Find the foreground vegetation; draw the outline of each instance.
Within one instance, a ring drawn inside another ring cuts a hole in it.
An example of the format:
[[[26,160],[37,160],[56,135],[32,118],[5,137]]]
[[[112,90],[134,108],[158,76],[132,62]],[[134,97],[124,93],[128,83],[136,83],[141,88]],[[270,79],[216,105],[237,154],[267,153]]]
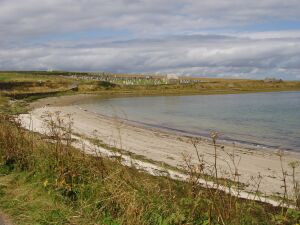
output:
[[[138,170],[134,167],[130,168],[122,165],[118,157],[108,158],[99,154],[95,156],[87,155],[71,146],[74,141],[71,137],[72,129],[72,124],[69,118],[56,118],[61,121],[59,127],[48,117],[48,135],[37,134],[23,129],[14,115],[24,111],[26,103],[36,98],[44,97],[46,92],[52,95],[79,93],[126,94],[143,94],[202,93],[245,92],[261,90],[270,91],[277,87],[272,85],[268,88],[259,81],[211,81],[205,84],[197,84],[193,86],[173,85],[127,87],[109,83],[83,80],[76,81],[78,86],[77,90],[67,90],[76,80],[48,76],[44,74],[12,74],[1,73],[0,80],[6,88],[0,96],[0,210],[10,215],[16,224],[190,224],[295,224],[300,223],[300,214],[298,210],[282,208],[247,200],[241,200],[217,190],[201,188],[195,180],[200,172],[199,165],[190,165],[190,179],[186,182],[176,181],[166,177],[155,177]],[[299,83],[278,84],[283,89],[292,90],[300,88]],[[22,100],[16,101],[11,97],[19,96]],[[238,90],[232,90],[233,86],[240,86]],[[26,82],[28,86],[21,86],[21,82]],[[61,130],[62,124],[66,129]],[[235,82],[232,86],[228,82]]]

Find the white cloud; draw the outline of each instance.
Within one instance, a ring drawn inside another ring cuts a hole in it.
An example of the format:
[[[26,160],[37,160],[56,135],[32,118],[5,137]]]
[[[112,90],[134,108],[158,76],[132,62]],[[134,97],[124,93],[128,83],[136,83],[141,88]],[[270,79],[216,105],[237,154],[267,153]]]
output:
[[[296,0],[283,1],[279,0],[250,0],[241,1],[231,0],[213,0],[207,1],[179,0],[75,0],[0,0],[0,69],[45,69],[86,70],[90,71],[103,70],[117,72],[170,72],[174,73],[219,76],[262,77],[269,74],[291,79],[298,78],[300,67],[300,31],[238,32],[244,26],[261,22],[284,21],[300,21],[300,2]],[[97,36],[93,38],[88,35],[91,30],[102,32],[113,40]],[[189,33],[201,33],[209,29],[214,29],[205,35],[185,35]],[[225,28],[234,31],[225,35],[220,35]],[[76,32],[86,33],[84,37],[76,37]],[[127,41],[129,35],[131,40]]]
[[[249,32],[239,33],[241,34],[236,33],[235,35],[240,37],[258,39],[284,39],[282,38],[289,39],[300,38],[300,30],[289,30],[287,31],[274,31],[256,32]],[[229,33],[228,35],[230,35]]]
[[[0,18],[1,24],[0,31],[1,37],[11,38],[22,37],[35,37],[36,35],[59,34],[66,32],[70,32],[81,31],[91,29],[102,29],[106,28],[115,29],[126,29],[138,34],[150,35],[153,33],[162,33],[190,31],[204,28],[229,27],[254,23],[260,21],[267,21],[271,19],[286,19],[300,21],[300,4],[298,0],[290,0],[286,1],[276,0],[249,0],[243,1],[229,0],[223,1],[219,0],[201,1],[188,0],[184,1],[178,0],[75,0],[2,0],[0,3]]]
[[[106,43],[106,45],[97,43],[90,43],[90,45],[84,45],[76,44],[73,46],[63,47],[49,46],[29,47],[0,50],[0,67],[8,69],[46,69],[50,68],[54,69],[77,70],[95,71],[132,72],[149,72],[153,73],[158,72],[171,72],[181,74],[235,76],[252,77],[263,77],[267,75],[274,75],[286,78],[293,79],[294,74],[300,71],[300,39],[296,39],[292,42],[284,39],[272,39],[256,40],[244,38],[240,38],[211,36],[196,36],[182,36],[170,38],[169,40],[145,40],[138,42],[133,41],[129,42]]]

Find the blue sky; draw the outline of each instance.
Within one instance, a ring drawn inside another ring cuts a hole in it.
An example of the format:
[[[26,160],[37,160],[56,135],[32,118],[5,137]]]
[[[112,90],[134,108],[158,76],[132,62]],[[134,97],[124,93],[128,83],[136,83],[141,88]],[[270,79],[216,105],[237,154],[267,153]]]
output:
[[[234,77],[260,79],[267,77],[274,77],[293,80],[300,80],[300,0],[294,0],[238,0],[215,0],[205,1],[183,0],[67,0],[0,0],[0,70],[42,70],[107,71],[121,73],[173,73],[181,75],[216,77]]]

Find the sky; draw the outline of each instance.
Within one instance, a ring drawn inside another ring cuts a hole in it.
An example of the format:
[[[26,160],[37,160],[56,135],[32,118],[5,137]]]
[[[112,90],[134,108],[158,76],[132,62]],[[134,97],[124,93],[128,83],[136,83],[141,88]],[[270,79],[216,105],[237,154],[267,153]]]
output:
[[[118,73],[173,74],[190,76],[243,78],[260,79],[271,77],[300,81],[300,0],[294,0],[149,0],[0,0],[0,70],[57,70],[80,71],[102,71]]]

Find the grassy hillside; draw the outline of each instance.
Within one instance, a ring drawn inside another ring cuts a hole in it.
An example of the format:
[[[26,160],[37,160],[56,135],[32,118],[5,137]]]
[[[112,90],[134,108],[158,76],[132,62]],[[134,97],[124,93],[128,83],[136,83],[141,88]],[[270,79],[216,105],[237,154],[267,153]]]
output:
[[[48,93],[53,94],[69,90],[69,86],[70,88],[74,82],[74,80],[68,79],[61,77],[57,76],[43,75],[27,74],[11,72],[0,72],[0,94],[8,96],[15,98],[20,98],[30,96],[44,95]]]
[[[218,81],[207,81],[206,83],[186,84],[187,85],[181,84],[155,85],[136,85],[134,86],[124,85],[104,86],[102,82],[84,82],[79,85],[79,92],[86,93],[113,94],[122,94],[145,95],[178,95],[201,94],[219,94],[242,93],[260,92],[283,91],[287,91],[300,90],[300,82],[267,83],[263,81],[241,80],[220,80]]]

